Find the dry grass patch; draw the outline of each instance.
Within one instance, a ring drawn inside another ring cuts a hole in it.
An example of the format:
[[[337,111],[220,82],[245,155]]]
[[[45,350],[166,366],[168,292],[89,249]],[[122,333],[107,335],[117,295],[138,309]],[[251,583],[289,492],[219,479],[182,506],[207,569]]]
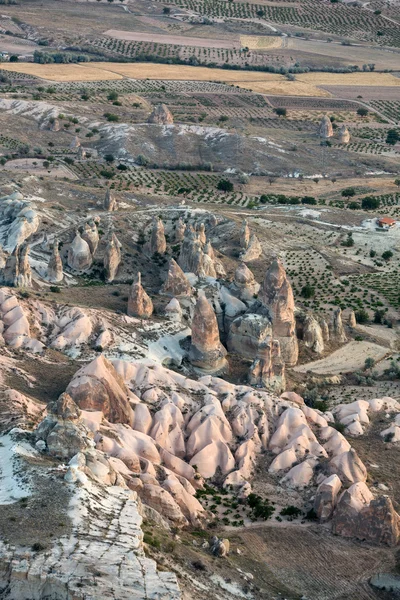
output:
[[[45,65],[33,63],[1,63],[1,69],[4,70],[27,74],[51,81],[63,82],[76,81],[90,81],[113,80],[122,79],[122,75],[109,71],[104,67],[100,69],[89,64],[84,66],[75,64],[55,64]]]
[[[247,36],[243,35],[245,36],[240,36],[240,40],[242,48],[248,48],[251,50],[261,50],[275,48],[282,48],[282,38],[278,36]]]
[[[322,85],[357,86],[381,86],[385,87],[400,86],[400,79],[388,73],[365,72],[343,74],[337,73],[328,73],[317,72],[313,73],[307,73],[296,75],[296,80],[317,86]]]

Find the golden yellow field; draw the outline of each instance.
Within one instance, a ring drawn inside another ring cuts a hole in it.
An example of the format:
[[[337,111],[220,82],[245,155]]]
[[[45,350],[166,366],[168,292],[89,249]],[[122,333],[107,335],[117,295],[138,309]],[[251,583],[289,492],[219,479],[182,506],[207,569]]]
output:
[[[47,80],[63,82],[70,81],[97,81],[127,78],[142,79],[208,81],[217,81],[239,86],[256,92],[275,95],[329,97],[329,92],[318,87],[322,85],[385,86],[400,86],[400,79],[385,73],[356,73],[348,74],[310,73],[297,75],[295,81],[289,81],[284,76],[270,73],[247,71],[231,71],[213,68],[143,63],[101,63],[95,63],[44,65],[33,63],[2,64],[1,69],[34,75]]]
[[[249,48],[249,50],[265,50],[273,48],[281,48],[282,44],[282,38],[278,36],[240,36],[240,43],[243,48]]]
[[[296,75],[296,79],[303,82],[314,85],[361,86],[400,86],[400,78],[395,77],[389,73],[362,72],[345,74],[333,73],[323,73],[307,73]]]
[[[76,64],[56,64],[44,65],[33,63],[2,63],[0,69],[36,76],[47,80],[60,82],[73,81],[88,81],[109,80],[122,79],[122,76],[106,70],[100,70],[91,66],[90,64],[84,66]]]

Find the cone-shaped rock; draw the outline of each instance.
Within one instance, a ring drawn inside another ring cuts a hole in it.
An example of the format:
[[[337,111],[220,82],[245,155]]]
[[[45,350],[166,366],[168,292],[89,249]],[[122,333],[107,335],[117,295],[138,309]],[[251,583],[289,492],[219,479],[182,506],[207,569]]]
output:
[[[82,235],[82,239],[84,239],[88,244],[93,257],[98,247],[99,240],[99,236],[97,227],[94,221],[90,221],[90,222],[85,224],[84,231]]]
[[[347,127],[344,125],[342,125],[339,129],[338,133],[339,137],[339,143],[347,144],[350,140],[350,134]]]
[[[216,274],[216,277],[221,278],[225,277],[226,273],[224,267],[222,263],[216,256],[214,249],[211,244],[210,242],[207,242],[204,248],[204,254],[208,256],[212,261],[214,270]]]
[[[116,199],[113,193],[110,189],[111,188],[107,188],[104,200],[104,208],[105,210],[110,212],[114,211],[118,208]]]
[[[303,337],[304,345],[309,348],[317,354],[321,354],[324,350],[324,342],[322,329],[318,321],[311,314],[307,314],[304,318],[303,325]]]
[[[81,144],[79,139],[78,136],[75,136],[70,144],[69,148],[72,149],[77,149],[79,148]]]
[[[3,273],[2,274],[2,279],[1,283],[7,286],[18,286],[19,265],[19,261],[20,247],[16,246],[13,251],[11,255],[7,257]]]
[[[339,308],[334,311],[331,322],[329,327],[330,329],[330,338],[338,343],[345,343],[347,340],[346,333],[345,335],[342,319],[342,312],[340,308]]]
[[[257,283],[252,272],[251,271],[244,262],[240,262],[236,269],[234,276],[234,280],[231,288],[233,293],[241,299],[245,301],[251,301],[258,292],[260,288],[260,284]]]
[[[154,109],[149,118],[149,123],[154,123],[162,125],[169,124],[173,124],[173,117],[167,106],[164,104],[158,104]]]
[[[182,270],[173,258],[171,258],[168,271],[167,278],[162,287],[160,293],[167,295],[174,296],[188,296],[192,295],[192,288],[187,278]]]
[[[177,298],[172,298],[168,304],[165,309],[165,313],[166,317],[173,321],[180,322],[182,319],[182,310],[179,302]]]
[[[179,265],[184,272],[190,272],[199,275],[202,269],[203,257],[203,252],[201,244],[196,233],[192,228],[187,228],[185,234],[184,240],[183,240],[178,261]]]
[[[166,250],[166,240],[164,230],[164,226],[160,218],[154,218],[153,220],[150,241],[146,248],[147,252],[151,256],[156,253],[160,254],[164,254]]]
[[[26,243],[22,248],[20,254],[19,262],[18,285],[20,287],[32,287],[32,277],[30,264],[29,260],[30,246]]]
[[[58,118],[54,118],[50,124],[50,130],[54,132],[58,132],[60,129],[60,122]]]
[[[128,315],[142,318],[146,318],[151,316],[153,312],[153,304],[150,298],[144,289],[141,283],[141,274],[142,273],[138,272],[136,279],[132,284],[129,296],[128,303]]]
[[[251,234],[248,245],[241,253],[239,257],[241,261],[246,262],[250,262],[259,258],[262,253],[262,248],[259,240],[255,234]]]
[[[247,219],[243,219],[242,225],[240,233],[240,246],[242,249],[246,249],[248,247],[250,239],[250,230],[248,224]]]
[[[333,136],[333,129],[332,124],[330,119],[326,114],[322,119],[320,123],[319,130],[319,134],[321,138],[325,138],[325,139]]]
[[[186,224],[183,222],[182,218],[179,218],[178,222],[176,223],[175,230],[175,242],[179,242],[183,241],[185,233],[186,228]]]
[[[58,240],[55,240],[53,244],[52,253],[48,264],[47,273],[49,281],[55,283],[62,281],[63,277],[63,266],[61,258],[59,252],[59,247]]]
[[[121,260],[121,255],[120,244],[114,233],[108,241],[105,252],[104,257],[104,265],[106,280],[109,284],[111,282],[115,279]]]
[[[198,228],[198,238],[200,242],[204,245],[205,245],[207,240],[206,238],[205,227],[204,223],[201,223],[199,227]]]
[[[357,323],[355,315],[355,313],[352,309],[349,314],[348,321],[349,327],[354,328],[356,327]]]
[[[279,342],[268,337],[260,344],[257,357],[251,366],[250,371],[250,381],[251,385],[255,385],[260,387],[264,387],[275,393],[279,394],[284,391],[286,386],[285,377],[285,366],[281,358]]]
[[[287,278],[285,270],[280,260],[276,258],[267,271],[259,293],[259,299],[263,305],[267,307],[271,315],[274,336],[280,343],[282,358],[286,365],[291,366],[296,365],[298,358],[298,344],[295,331],[296,327],[294,313],[294,299],[291,285]]]
[[[191,345],[189,353],[189,360],[193,366],[205,372],[213,373],[223,370],[227,365],[226,356],[227,352],[220,342],[219,331],[216,317],[212,307],[203,292],[198,298],[194,311],[192,322],[192,334]]]
[[[67,261],[69,267],[77,271],[86,270],[90,268],[92,264],[92,257],[88,243],[82,238],[78,231],[75,237],[69,248]]]

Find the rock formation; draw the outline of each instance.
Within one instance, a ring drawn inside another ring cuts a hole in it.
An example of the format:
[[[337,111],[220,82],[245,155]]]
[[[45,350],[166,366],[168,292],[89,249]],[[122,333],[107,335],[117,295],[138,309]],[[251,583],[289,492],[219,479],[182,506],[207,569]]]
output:
[[[182,318],[182,310],[179,302],[176,298],[172,298],[165,308],[165,316],[172,321],[181,322]]]
[[[160,293],[176,297],[187,296],[192,295],[193,290],[187,278],[182,270],[173,258],[171,258],[168,271],[167,278],[162,287]]]
[[[154,109],[149,118],[148,122],[157,124],[162,125],[173,124],[173,117],[167,106],[164,104],[158,104]]]
[[[306,314],[303,319],[302,325],[303,333],[303,341],[305,346],[310,349],[317,354],[323,353],[324,349],[324,341],[322,329],[319,323],[315,317],[311,314]]]
[[[250,239],[250,230],[249,228],[247,219],[243,219],[242,225],[240,233],[240,247],[244,250],[248,248]]]
[[[222,278],[226,276],[226,272],[222,263],[217,257],[214,249],[209,241],[205,243],[204,250],[204,255],[208,256],[211,260],[217,277]]]
[[[175,242],[179,243],[183,241],[185,234],[186,229],[186,225],[183,221],[181,217],[180,217],[175,226]]]
[[[268,338],[260,343],[257,354],[257,357],[251,366],[249,380],[251,385],[259,387],[263,387],[275,393],[279,394],[283,392],[286,386],[285,375],[285,366],[281,358],[279,341]]]
[[[212,307],[203,292],[201,293],[197,300],[192,321],[192,332],[191,345],[189,353],[189,360],[193,366],[203,371],[213,373],[218,372],[226,368],[227,362],[225,357],[227,353],[220,341],[218,326],[216,317]]]
[[[121,254],[120,243],[115,234],[113,233],[109,238],[105,251],[103,263],[104,265],[106,279],[107,283],[112,282],[115,278],[118,271],[119,266],[121,262]]]
[[[260,243],[256,235],[252,234],[249,241],[247,248],[243,250],[240,254],[239,259],[245,263],[253,261],[260,257],[262,253],[262,248]]]
[[[47,271],[47,276],[49,281],[53,283],[57,283],[63,281],[63,266],[61,258],[59,252],[59,247],[58,240],[55,239],[53,243],[52,254],[49,261]]]
[[[166,251],[166,240],[164,230],[164,225],[159,217],[154,217],[153,219],[150,240],[146,247],[146,251],[149,256],[152,256],[157,253],[163,255]]]
[[[245,302],[251,302],[258,293],[261,285],[257,283],[252,272],[246,265],[244,262],[240,262],[235,271],[234,280],[230,288],[233,294]]]
[[[89,222],[85,223],[84,230],[82,235],[82,239],[86,241],[89,247],[92,257],[94,257],[98,246],[99,240],[99,235],[97,227],[95,222],[92,220]]]
[[[180,254],[177,262],[184,272],[194,273],[198,275],[201,271],[203,258],[203,253],[202,246],[197,234],[192,227],[187,227],[185,233],[181,248]]]
[[[343,124],[339,129],[338,133],[339,139],[339,143],[345,144],[349,143],[350,139],[350,134],[347,127]]]
[[[77,231],[75,237],[68,250],[68,256],[67,260],[69,268],[79,271],[83,271],[89,269],[92,265],[93,260],[88,243],[81,236]]]
[[[285,270],[280,260],[276,257],[267,271],[259,293],[259,299],[264,306],[267,307],[271,315],[273,328],[273,335],[280,343],[282,359],[286,365],[291,366],[296,365],[298,357],[298,344],[296,334],[296,327],[294,313],[294,299],[291,285],[287,278]]]
[[[58,132],[59,131],[61,127],[60,122],[58,118],[55,118],[51,121],[50,126],[50,130],[54,132]]]
[[[127,311],[129,316],[134,316],[142,318],[147,318],[151,316],[153,312],[153,304],[150,298],[144,289],[141,283],[141,274],[142,273],[138,272],[136,278],[131,287],[128,302],[128,307]]]
[[[330,119],[326,114],[322,119],[320,123],[319,130],[319,135],[320,137],[325,139],[329,138],[333,136],[333,130],[332,123]]]
[[[69,148],[71,149],[75,149],[77,150],[81,145],[80,141],[78,137],[79,136],[75,136],[71,142]]]
[[[351,310],[349,314],[348,321],[349,327],[353,329],[356,327],[357,323],[354,310]]]
[[[345,343],[347,340],[342,321],[342,312],[340,308],[337,308],[334,312],[331,321],[329,325],[330,335],[330,339],[338,343]]]
[[[335,474],[324,479],[319,486],[317,490],[314,502],[314,510],[319,521],[322,522],[328,521],[332,516],[337,504],[338,495],[341,488],[342,484],[338,476]]]
[[[230,327],[228,336],[227,345],[229,352],[233,352],[244,358],[254,361],[259,356],[259,352],[264,342],[269,339],[273,338],[271,319],[267,311],[261,306],[256,314],[249,312],[234,319]]]
[[[333,519],[333,533],[348,537],[354,537],[375,544],[384,544],[390,546],[395,546],[399,543],[400,535],[400,518],[394,509],[390,498],[382,496],[375,499],[365,483],[360,482],[354,484],[341,495]]]
[[[109,211],[109,212],[116,211],[118,208],[118,204],[114,194],[111,190],[110,188],[107,188],[104,200],[104,210]]]
[[[67,388],[66,392],[82,410],[101,411],[106,419],[113,423],[121,423],[132,424],[133,420],[133,412],[128,399],[128,391],[121,377],[116,371],[113,365],[102,354],[90,363],[79,370],[74,376]]]
[[[16,246],[11,255],[7,257],[3,271],[1,275],[1,284],[14,287],[32,287],[32,275],[29,260],[29,256],[30,248],[28,244],[24,244],[23,246]]]

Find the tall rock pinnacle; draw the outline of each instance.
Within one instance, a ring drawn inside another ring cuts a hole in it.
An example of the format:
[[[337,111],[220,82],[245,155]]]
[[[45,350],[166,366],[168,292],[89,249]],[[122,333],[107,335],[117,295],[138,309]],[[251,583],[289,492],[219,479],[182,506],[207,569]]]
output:
[[[220,342],[219,331],[215,313],[210,303],[207,299],[204,293],[200,293],[194,311],[192,322],[192,336],[191,345],[189,353],[189,360],[193,366],[203,371],[210,373],[215,373],[220,371],[227,366],[226,356],[227,352]]]

